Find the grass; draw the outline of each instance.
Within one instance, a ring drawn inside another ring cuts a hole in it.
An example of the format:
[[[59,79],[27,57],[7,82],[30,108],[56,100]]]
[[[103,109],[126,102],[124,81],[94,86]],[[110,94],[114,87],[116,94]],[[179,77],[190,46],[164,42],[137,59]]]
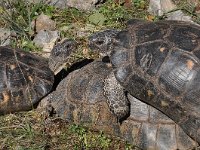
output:
[[[147,2],[143,0],[134,0],[132,9],[127,9],[120,5],[113,3],[113,0],[109,0],[104,4],[100,7],[94,11],[89,12],[85,12],[78,10],[74,8],[70,8],[62,10],[56,8],[52,6],[47,5],[43,3],[33,4],[26,3],[24,0],[12,1],[14,0],[2,0],[0,8],[0,22],[1,22],[0,26],[9,28],[15,32],[16,36],[12,40],[12,47],[19,47],[29,51],[42,50],[36,47],[32,41],[36,33],[33,26],[32,27],[32,22],[42,13],[51,17],[57,24],[57,29],[61,31],[61,36],[63,37],[79,39],[81,40],[86,38],[84,37],[81,38],[76,35],[78,29],[85,30],[90,33],[100,29],[111,28],[119,28],[123,27],[126,21],[131,18],[147,18],[148,14],[146,10],[147,6]],[[102,17],[97,16],[99,13]],[[95,22],[96,18],[99,22]]]
[[[47,119],[38,112],[33,111],[26,112],[11,114],[4,116],[0,116],[0,149],[19,150],[60,150],[66,149],[75,150],[82,150],[80,149],[89,150],[103,150],[101,149],[108,150],[106,149],[113,150],[129,150],[134,149],[134,147],[120,139],[116,137],[110,136],[112,135],[107,135],[100,131],[94,131],[82,125],[70,124],[58,118],[49,118]]]

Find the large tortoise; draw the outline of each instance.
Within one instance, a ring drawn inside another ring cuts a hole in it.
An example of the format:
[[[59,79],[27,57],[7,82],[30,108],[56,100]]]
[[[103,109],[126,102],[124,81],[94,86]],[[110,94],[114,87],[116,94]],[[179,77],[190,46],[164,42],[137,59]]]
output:
[[[112,30],[105,31],[92,35],[89,39],[91,49],[100,51],[102,53],[106,53],[110,56],[110,60],[113,66],[115,75],[116,78],[123,87],[133,96],[155,107],[174,120],[177,124],[181,126],[184,131],[196,141],[200,144],[200,61],[200,31],[199,26],[188,22],[176,21],[164,21],[152,22],[132,19],[128,22],[127,29],[120,32],[113,38]]]
[[[120,125],[117,117],[110,107],[107,102],[110,97],[117,100],[125,95],[123,90],[113,75],[113,71],[112,66],[108,63],[100,61],[95,61],[79,69],[72,72],[65,78],[61,81],[55,91],[54,91],[42,100],[38,109],[45,108],[48,113],[64,119],[70,122],[81,124],[87,124],[93,128],[102,130],[123,138],[142,149],[149,149],[170,150],[179,149],[183,150],[195,148],[197,145],[190,137],[186,135],[180,127],[173,121],[159,111],[136,99],[130,95],[127,97],[130,101],[131,105],[130,106],[131,110],[128,119],[125,118],[121,120],[122,124]],[[118,87],[115,89],[112,87]]]

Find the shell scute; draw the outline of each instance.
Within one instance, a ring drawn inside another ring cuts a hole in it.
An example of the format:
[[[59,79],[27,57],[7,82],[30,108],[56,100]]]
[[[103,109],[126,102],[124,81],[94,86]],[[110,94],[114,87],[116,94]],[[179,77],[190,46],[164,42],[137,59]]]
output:
[[[155,76],[159,70],[164,61],[167,56],[170,49],[170,48],[167,43],[166,43],[162,41],[156,41],[152,43],[148,43],[136,46],[135,49],[135,59],[134,57],[135,62],[138,67],[142,68],[142,70],[146,72],[151,76]]]
[[[27,52],[17,49],[13,49],[6,47],[0,47],[0,102],[1,100],[0,107],[0,114],[9,113],[18,111],[27,110],[31,109],[35,103],[36,103],[47,94],[50,92],[53,85],[54,80],[54,76],[52,71],[48,67],[47,61],[43,58]],[[5,93],[6,90],[6,95]]]

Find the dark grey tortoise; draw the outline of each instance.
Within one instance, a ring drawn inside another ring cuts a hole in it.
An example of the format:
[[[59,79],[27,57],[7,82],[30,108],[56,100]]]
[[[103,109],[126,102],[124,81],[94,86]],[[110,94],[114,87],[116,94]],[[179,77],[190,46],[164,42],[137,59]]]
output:
[[[62,43],[55,46],[48,61],[44,58],[22,50],[18,49],[12,49],[14,48],[0,46],[0,114],[13,113],[13,112],[29,110],[33,108],[35,104],[36,104],[45,96],[50,93],[54,84],[54,74],[57,74],[62,68],[64,63],[68,60],[70,56],[76,49],[77,45],[76,41],[69,39],[65,39]]]
[[[110,109],[110,107],[107,101],[111,96],[117,100],[118,98],[122,97],[123,91],[113,75],[113,70],[110,64],[100,61],[95,61],[78,70],[74,71],[61,81],[56,90],[43,99],[40,105],[40,109],[45,108],[49,113],[53,113],[62,118],[70,122],[81,124],[87,124],[93,128],[102,130],[123,138],[142,149],[147,149],[172,150],[179,149],[183,150],[195,148],[198,145],[188,136],[187,136],[177,124],[159,111],[136,99],[129,95],[128,97],[131,104],[131,109],[129,119],[122,120],[122,124],[120,125],[116,116]]]
[[[155,107],[167,115],[183,128],[183,130],[196,141],[200,144],[200,66],[199,61],[200,57],[200,27],[189,22],[175,21],[165,21],[151,22],[140,20],[130,20],[126,29],[120,32],[114,37],[107,34],[107,31],[96,33],[89,38],[90,45],[91,49],[110,54],[110,60],[113,66],[115,75],[116,78],[119,82],[131,95]]]
[[[73,123],[84,124],[88,125],[93,128],[94,128],[117,135],[120,133],[119,128],[119,124],[117,116],[111,111],[109,106],[107,102],[107,98],[104,94],[104,82],[107,78],[110,73],[112,69],[111,65],[104,63],[100,62],[96,62],[87,65],[87,66],[80,69],[74,71],[61,81],[55,91],[54,91],[42,100],[38,108],[39,111],[43,110],[48,115],[52,113],[61,118]],[[119,91],[115,93],[111,91],[113,95],[109,95],[118,98],[122,97],[119,94],[124,92],[121,88]],[[118,83],[116,80],[112,83],[116,82],[117,85]]]
[[[48,61],[43,58],[27,52],[18,49],[14,49],[0,46],[0,51],[0,114],[12,113],[12,112],[28,110],[32,109],[35,104],[50,92],[54,82],[54,76],[53,72],[49,69],[48,65]]]

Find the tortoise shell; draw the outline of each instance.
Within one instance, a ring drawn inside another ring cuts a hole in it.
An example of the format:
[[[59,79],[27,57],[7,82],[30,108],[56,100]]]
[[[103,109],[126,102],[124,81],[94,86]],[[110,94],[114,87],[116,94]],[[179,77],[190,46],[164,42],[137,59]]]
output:
[[[122,124],[120,125],[117,118],[111,110],[110,106],[107,102],[108,97],[106,95],[104,86],[109,86],[104,82],[107,78],[112,72],[112,68],[110,64],[99,61],[95,61],[91,63],[78,70],[71,72],[65,79],[61,81],[56,90],[43,99],[40,104],[40,108],[46,108],[50,111],[54,110],[53,111],[57,116],[70,122],[81,124],[88,125],[93,128],[102,130],[105,132],[111,133],[117,136],[121,135],[120,136],[135,145],[143,149],[156,148],[172,150],[173,149],[185,149],[194,148],[196,143],[188,136],[186,135],[176,123],[160,112],[134,98],[130,95],[128,95],[131,105],[130,115],[128,119],[122,120]],[[113,91],[112,87],[110,90]]]
[[[44,58],[40,57],[24,51],[17,49],[13,49],[6,47],[0,47],[0,114],[10,113],[13,112],[27,110],[31,109],[40,99],[50,92],[54,81],[54,75],[52,71],[48,67],[48,61],[44,60]]]
[[[109,105],[108,105],[106,96],[104,94],[104,79],[108,76],[112,69],[111,64],[110,66],[100,61],[94,62],[96,63],[91,63],[80,69],[76,70],[72,72],[65,78],[61,81],[55,91],[54,91],[42,100],[38,108],[39,110],[42,109],[46,110],[46,107],[49,112],[44,111],[47,115],[53,111],[53,114],[72,123],[89,125],[92,128],[119,135],[119,125],[118,120],[116,116],[110,109]]]
[[[200,68],[200,64],[199,60],[200,56],[200,31],[199,26],[187,22],[177,21],[167,21],[151,22],[139,20],[129,20],[127,29],[119,33],[116,38],[110,59],[115,69],[115,76],[120,83],[130,94],[143,101],[157,108],[166,114],[182,127],[185,132],[200,144]]]
[[[127,119],[123,121],[120,127],[120,129],[122,136],[123,137],[128,141],[133,144],[136,145],[142,149],[162,150],[166,149],[167,150],[183,150],[196,148],[199,145],[189,137],[176,123],[164,114],[158,110],[135,98],[129,94],[128,97],[131,104],[130,107],[130,115]]]

